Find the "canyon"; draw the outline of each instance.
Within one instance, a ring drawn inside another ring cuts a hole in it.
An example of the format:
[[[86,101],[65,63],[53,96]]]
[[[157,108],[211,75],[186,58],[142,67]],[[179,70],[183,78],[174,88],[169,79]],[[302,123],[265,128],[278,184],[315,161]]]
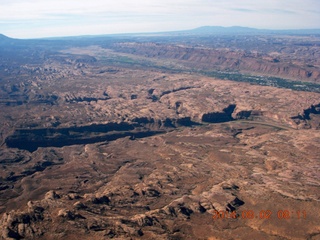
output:
[[[103,36],[76,38],[22,40],[0,37],[0,238],[5,239],[80,239],[133,239],[320,239],[319,212],[320,206],[319,192],[320,106],[320,37],[316,34],[303,35],[267,34],[201,34],[161,33],[147,35]]]

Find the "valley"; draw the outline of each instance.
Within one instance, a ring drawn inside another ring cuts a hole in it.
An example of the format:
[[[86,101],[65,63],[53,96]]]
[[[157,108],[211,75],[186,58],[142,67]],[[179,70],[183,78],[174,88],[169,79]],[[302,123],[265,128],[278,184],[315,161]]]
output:
[[[123,35],[50,39],[20,40],[0,36],[0,236],[4,239],[80,239],[118,239],[319,239],[320,233],[317,211],[320,207],[319,191],[320,107],[320,38],[318,34],[301,35],[260,33],[256,34],[227,34],[163,33],[150,35]],[[232,212],[234,217],[224,217]],[[268,210],[269,218],[263,215]],[[247,216],[248,211],[255,216]]]

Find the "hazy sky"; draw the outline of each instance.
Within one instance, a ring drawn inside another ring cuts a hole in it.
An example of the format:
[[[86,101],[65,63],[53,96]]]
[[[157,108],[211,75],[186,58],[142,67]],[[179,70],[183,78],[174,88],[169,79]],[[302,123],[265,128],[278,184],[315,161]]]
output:
[[[75,35],[98,34],[165,31],[190,29],[202,26],[240,26],[273,29],[287,29],[320,28],[320,0],[111,0],[0,0],[0,33],[17,38],[32,38],[52,36],[70,36]]]

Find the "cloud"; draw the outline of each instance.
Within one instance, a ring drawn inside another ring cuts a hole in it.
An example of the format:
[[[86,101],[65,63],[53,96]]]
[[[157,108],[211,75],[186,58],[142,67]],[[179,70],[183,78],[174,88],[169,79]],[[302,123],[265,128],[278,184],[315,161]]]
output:
[[[231,8],[231,10],[242,12],[255,12],[255,10],[242,8]]]
[[[84,31],[88,31],[92,34],[104,34],[122,31],[127,32],[138,32],[188,29],[204,25],[214,25],[229,26],[238,25],[261,28],[320,28],[320,15],[318,9],[320,9],[320,1],[316,0],[294,0],[270,0],[266,1],[256,0],[171,0],[134,0],[89,0],[27,0],[0,0],[0,32],[11,36],[18,37],[59,36],[69,33],[77,35],[84,34]]]

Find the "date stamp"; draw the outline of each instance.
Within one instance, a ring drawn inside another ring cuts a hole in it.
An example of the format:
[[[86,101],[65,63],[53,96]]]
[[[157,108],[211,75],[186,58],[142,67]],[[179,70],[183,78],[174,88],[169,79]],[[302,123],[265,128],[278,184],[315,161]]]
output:
[[[212,218],[215,220],[222,219],[271,219],[273,218],[286,220],[291,219],[305,219],[307,218],[307,214],[305,210],[298,210],[294,211],[286,210],[278,210],[277,212],[273,212],[270,210],[261,210],[258,212],[256,212],[252,210],[244,210],[240,211],[215,211]]]

